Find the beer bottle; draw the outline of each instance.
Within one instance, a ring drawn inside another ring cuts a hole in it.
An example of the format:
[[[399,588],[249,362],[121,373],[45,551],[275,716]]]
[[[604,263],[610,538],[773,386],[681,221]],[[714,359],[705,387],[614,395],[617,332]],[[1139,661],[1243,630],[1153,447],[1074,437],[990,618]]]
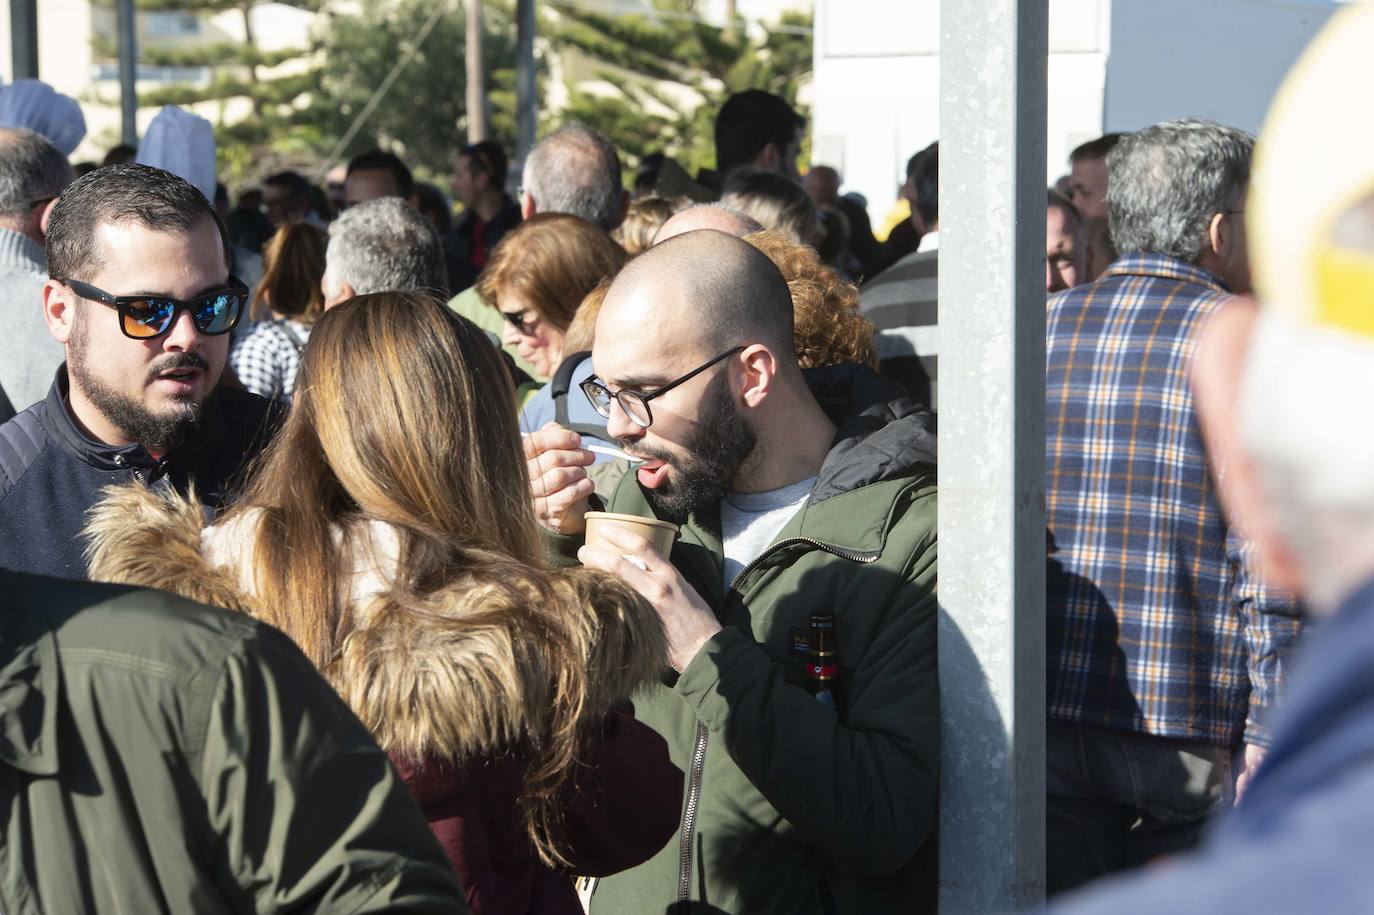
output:
[[[837,656],[835,650],[835,629],[833,612],[813,613],[810,618],[810,640],[805,671],[808,690],[820,701],[832,710],[837,710],[839,703],[836,695],[838,667]]]

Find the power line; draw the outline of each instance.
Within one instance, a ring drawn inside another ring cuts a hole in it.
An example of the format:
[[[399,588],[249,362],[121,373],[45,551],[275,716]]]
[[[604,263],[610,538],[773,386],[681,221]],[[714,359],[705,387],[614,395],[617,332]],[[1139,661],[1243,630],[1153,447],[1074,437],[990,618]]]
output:
[[[646,17],[692,22],[720,28],[720,25],[700,16],[650,7],[639,9],[627,9],[623,3],[617,3],[612,0],[545,0],[546,5],[617,15],[642,15]],[[767,25],[762,20],[754,19],[745,22],[754,22],[771,32],[811,36],[815,30],[809,27],[783,24]]]

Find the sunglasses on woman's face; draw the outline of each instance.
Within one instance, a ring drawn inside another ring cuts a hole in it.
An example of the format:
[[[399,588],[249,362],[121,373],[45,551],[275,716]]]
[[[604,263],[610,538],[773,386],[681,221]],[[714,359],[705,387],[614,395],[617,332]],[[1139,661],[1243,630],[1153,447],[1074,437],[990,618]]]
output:
[[[88,284],[68,279],[57,279],[81,297],[116,309],[120,319],[120,327],[125,336],[135,339],[152,339],[166,333],[173,325],[179,312],[186,309],[199,333],[211,336],[227,333],[237,325],[247,304],[249,293],[248,287],[231,274],[224,287],[200,295],[189,301],[158,295],[116,296]]]

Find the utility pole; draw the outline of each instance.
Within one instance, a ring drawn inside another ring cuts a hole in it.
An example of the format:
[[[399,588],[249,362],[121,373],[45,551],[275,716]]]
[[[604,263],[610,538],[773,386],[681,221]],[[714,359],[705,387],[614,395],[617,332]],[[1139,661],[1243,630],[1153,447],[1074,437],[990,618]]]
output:
[[[723,36],[726,41],[731,43],[735,42],[737,38],[736,17],[736,0],[726,0],[726,22],[723,33]]]
[[[134,0],[117,0],[118,57],[120,85],[121,137],[123,143],[132,146],[138,146],[136,115],[137,108],[136,87],[137,45]]]
[[[10,0],[11,58],[12,80],[27,78],[39,78],[38,58],[37,11],[36,0]]]
[[[466,0],[466,31],[465,35],[466,57],[466,106],[468,121],[468,142],[472,144],[487,140],[489,135],[485,75],[483,55],[483,34],[481,0]]]
[[[534,42],[536,27],[535,0],[517,0],[517,116],[516,169],[512,170],[513,175],[520,175],[526,158],[535,143],[537,108]]]
[[[939,483],[941,746],[940,781],[940,910],[943,915],[971,915],[1036,907],[1043,900],[1045,823],[1045,501],[1044,464],[1045,296],[1042,281],[1045,234],[1047,7],[1045,0],[940,0],[940,301],[959,308],[941,308],[939,336],[941,430]]]

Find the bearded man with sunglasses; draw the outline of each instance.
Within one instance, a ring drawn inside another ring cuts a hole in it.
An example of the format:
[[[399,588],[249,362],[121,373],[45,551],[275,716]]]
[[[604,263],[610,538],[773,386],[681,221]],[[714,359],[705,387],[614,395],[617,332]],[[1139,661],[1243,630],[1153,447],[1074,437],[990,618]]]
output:
[[[928,912],[934,907],[934,841],[938,737],[935,446],[928,413],[867,367],[851,364],[801,370],[794,351],[793,303],[782,274],[758,249],[721,232],[700,229],[657,244],[619,272],[599,313],[592,359],[595,375],[581,385],[620,447],[641,461],[612,494],[609,510],[679,523],[681,532],[667,557],[623,529],[602,530],[613,550],[583,545],[592,458],[572,432],[550,425],[524,438],[536,509],[561,557],[618,574],[654,605],[663,621],[673,673],[634,698],[636,717],[659,731],[689,780],[679,834],[649,862],[601,880],[591,896],[591,913],[704,911],[733,913]],[[813,630],[830,619],[829,703],[807,688]]]
[[[196,188],[172,174],[147,166],[128,164],[96,170],[71,184],[53,208],[46,237],[49,278],[42,288],[42,308],[50,332],[67,350],[47,397],[0,427],[0,566],[68,578],[86,578],[83,530],[86,512],[105,486],[130,482],[185,491],[192,487],[212,510],[225,501],[231,482],[262,447],[273,425],[268,402],[244,391],[218,387],[233,329],[247,306],[248,290],[230,274],[227,234],[212,206]]]

